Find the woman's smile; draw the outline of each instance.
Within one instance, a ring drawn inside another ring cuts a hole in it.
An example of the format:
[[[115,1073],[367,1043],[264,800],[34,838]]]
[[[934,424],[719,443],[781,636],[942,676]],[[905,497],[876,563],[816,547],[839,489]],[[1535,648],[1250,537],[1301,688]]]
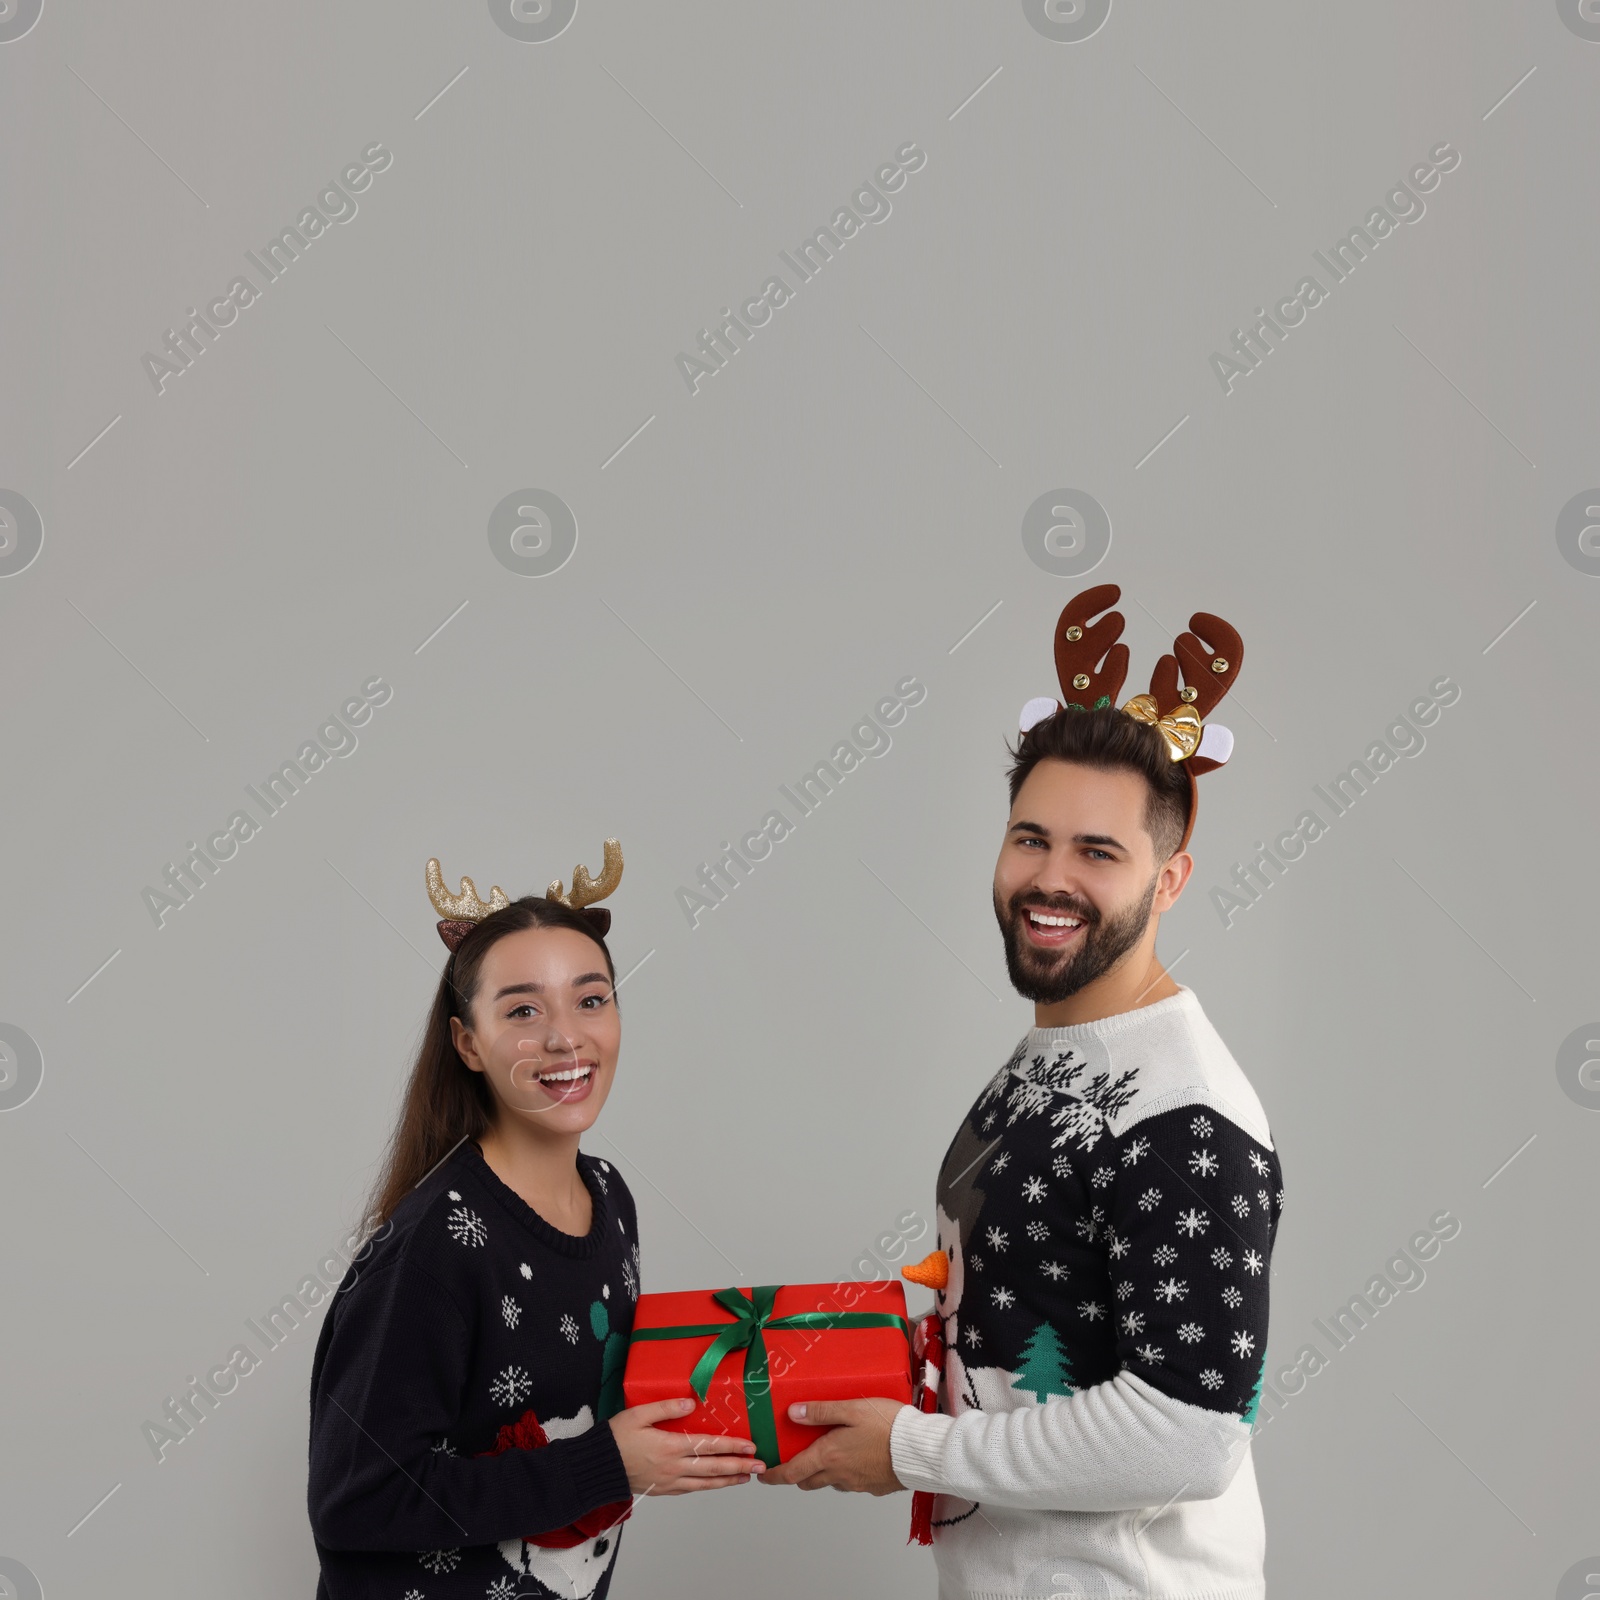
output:
[[[536,1073],[535,1078],[540,1087],[557,1103],[566,1104],[577,1103],[587,1099],[592,1091],[599,1064],[595,1059],[580,1059],[574,1063]]]

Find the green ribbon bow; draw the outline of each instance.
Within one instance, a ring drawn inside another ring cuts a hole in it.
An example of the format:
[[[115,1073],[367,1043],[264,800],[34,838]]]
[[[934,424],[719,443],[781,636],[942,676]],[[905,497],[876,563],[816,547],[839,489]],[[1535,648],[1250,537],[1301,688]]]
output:
[[[756,1286],[750,1297],[734,1286],[719,1291],[712,1297],[735,1316],[736,1322],[633,1329],[631,1341],[658,1341],[709,1335],[716,1336],[692,1369],[689,1386],[704,1403],[716,1371],[723,1359],[738,1349],[746,1349],[744,1388],[750,1431],[758,1459],[770,1468],[780,1461],[767,1352],[762,1330],[837,1329],[900,1327],[910,1340],[911,1326],[906,1318],[887,1312],[801,1312],[778,1318],[772,1315],[778,1285]]]

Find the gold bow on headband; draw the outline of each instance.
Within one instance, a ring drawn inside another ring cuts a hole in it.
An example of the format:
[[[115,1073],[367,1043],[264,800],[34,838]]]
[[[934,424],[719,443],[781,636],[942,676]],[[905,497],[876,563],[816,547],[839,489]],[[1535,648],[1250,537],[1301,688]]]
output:
[[[1174,762],[1182,761],[1193,755],[1199,746],[1203,731],[1201,719],[1190,704],[1181,704],[1168,714],[1160,714],[1156,700],[1147,692],[1133,697],[1121,707],[1122,711],[1138,721],[1153,725],[1166,741],[1170,759]]]

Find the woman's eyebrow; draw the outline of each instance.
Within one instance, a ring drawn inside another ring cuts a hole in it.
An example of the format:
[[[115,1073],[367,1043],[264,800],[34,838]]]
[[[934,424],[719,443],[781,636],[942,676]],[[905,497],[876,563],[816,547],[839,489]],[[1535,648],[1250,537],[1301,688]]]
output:
[[[494,996],[495,1001],[512,994],[523,993],[542,993],[545,986],[536,982],[529,981],[501,988]]]
[[[531,980],[521,983],[504,987],[497,991],[494,997],[495,1003],[506,996],[522,993],[544,993],[545,985]],[[572,979],[572,986],[576,988],[594,982],[610,983],[610,978],[606,973],[597,971],[581,975]]]

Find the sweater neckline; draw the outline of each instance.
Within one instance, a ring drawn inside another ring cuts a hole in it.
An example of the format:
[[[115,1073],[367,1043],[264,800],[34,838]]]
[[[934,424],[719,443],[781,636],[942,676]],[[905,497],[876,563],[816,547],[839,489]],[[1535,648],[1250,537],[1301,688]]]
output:
[[[1050,1027],[1032,1027],[1027,1036],[1030,1048],[1042,1048],[1061,1044],[1086,1043],[1119,1035],[1183,1014],[1191,1015],[1199,1009],[1199,1002],[1193,991],[1185,985],[1178,985],[1178,993],[1151,1004],[1088,1022]]]
[[[577,1157],[577,1170],[591,1198],[591,1228],[586,1236],[575,1236],[557,1228],[543,1217],[495,1173],[475,1139],[467,1138],[462,1147],[462,1158],[476,1174],[481,1185],[511,1218],[547,1248],[559,1254],[577,1258],[594,1257],[606,1240],[610,1214],[606,1191],[596,1180],[592,1160],[580,1151]]]

